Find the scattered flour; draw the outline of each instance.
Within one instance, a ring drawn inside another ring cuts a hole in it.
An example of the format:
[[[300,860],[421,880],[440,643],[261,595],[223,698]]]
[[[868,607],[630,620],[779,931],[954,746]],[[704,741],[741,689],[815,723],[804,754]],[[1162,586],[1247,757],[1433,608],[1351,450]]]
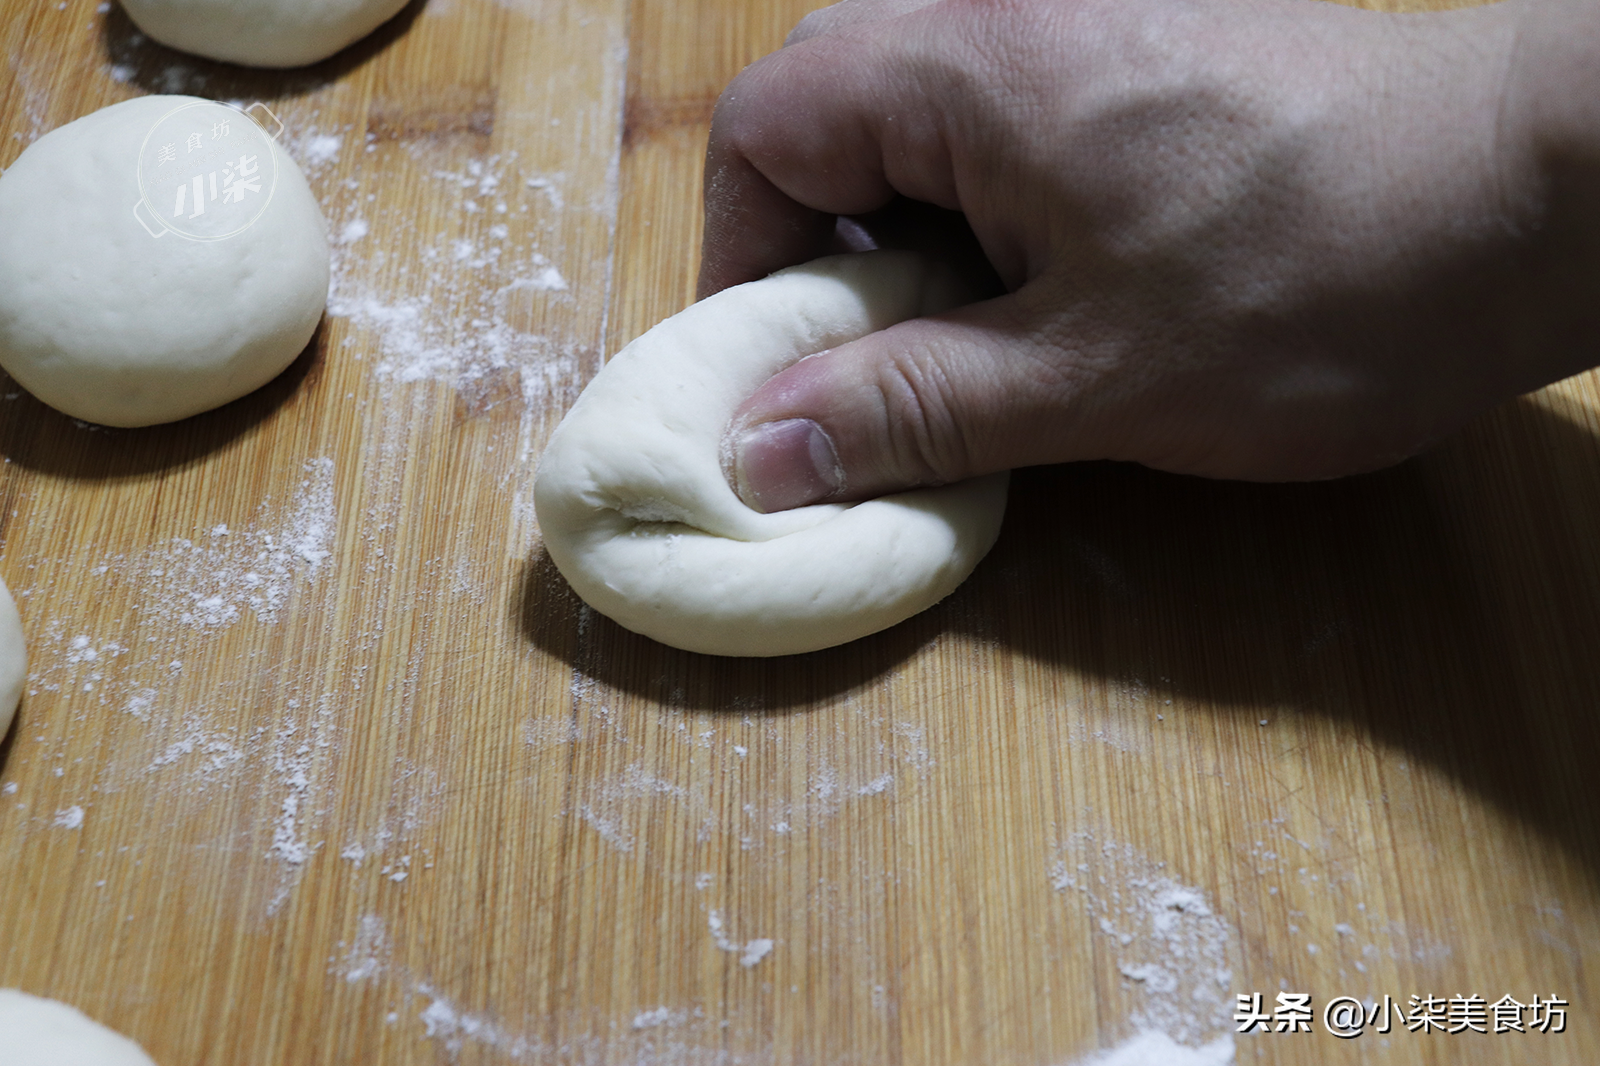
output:
[[[681,783],[656,777],[634,762],[610,780],[585,781],[571,811],[619,853],[644,856],[648,844],[638,836],[640,827],[670,815],[677,830],[702,843],[721,836],[745,851],[787,846],[792,840],[818,830],[858,806],[880,804],[929,775],[935,764],[922,726],[865,714],[841,718],[840,730],[851,734],[839,748],[844,761],[819,760],[810,768],[804,793],[778,794],[753,791],[729,819],[721,782],[715,777],[690,772]],[[640,726],[613,715],[603,690],[578,670],[572,683],[573,707],[562,714],[524,721],[521,739],[535,752],[568,745],[597,743],[632,744]],[[699,751],[721,753],[721,770],[737,783],[738,775],[757,772],[751,762],[781,743],[780,734],[751,717],[734,724],[692,730],[683,714],[664,709],[656,719],[657,735]]]
[[[545,195],[551,208],[558,211],[564,207],[564,198],[561,187],[565,179],[565,175],[540,175],[527,178],[524,183],[527,188],[537,190]]]
[[[28,676],[28,695],[37,695],[42,692],[65,693],[79,696],[103,691],[102,684],[117,671],[119,658],[127,654],[128,648],[117,640],[96,638],[81,633],[68,637],[62,621],[54,620],[43,625],[43,632],[30,643],[44,652],[30,655],[32,669]],[[60,653],[50,654],[58,648]]]
[[[380,864],[378,874],[394,884],[406,881],[414,864],[409,844],[437,812],[445,792],[444,782],[435,771],[419,767],[407,760],[401,760],[394,766],[391,810],[375,827],[360,837],[349,838],[337,854],[357,871],[361,870],[369,860]],[[420,848],[421,869],[431,869],[430,849]],[[393,851],[406,851],[389,861],[384,858]]]
[[[274,759],[274,769],[283,776],[283,783],[287,790],[281,805],[281,815],[274,827],[273,838],[269,852],[293,867],[304,863],[312,854],[313,846],[302,837],[299,825],[300,808],[310,789],[311,745],[303,744],[293,749],[292,755],[279,750]],[[294,733],[292,726],[280,735],[280,741],[292,741]]]
[[[711,910],[708,916],[708,926],[717,947],[722,951],[738,954],[741,966],[752,968],[761,962],[773,949],[775,945],[773,940],[764,938],[753,939],[742,944],[728,938],[725,931],[725,924],[719,911]]]
[[[72,830],[80,829],[83,824],[85,815],[83,807],[74,805],[57,811],[53,823],[55,827]]]
[[[335,969],[348,983],[356,983],[376,977],[385,969],[392,950],[383,919],[375,913],[361,916],[355,941],[351,944],[340,966]]]
[[[428,1038],[440,1040],[452,1054],[458,1053],[467,1040],[491,1048],[513,1059],[520,1059],[540,1050],[541,1044],[525,1036],[510,1033],[485,1015],[458,1010],[451,1001],[427,985],[420,985],[416,991],[430,999],[430,1003],[419,1015]]]
[[[320,134],[313,132],[300,141],[300,161],[303,166],[314,172],[331,163],[337,158],[342,148],[343,138],[333,134]]]
[[[675,1012],[664,1005],[655,1009],[639,1012],[632,1020],[631,1027],[636,1030],[648,1029],[665,1026],[672,1026],[682,1024],[687,1018],[687,1012],[679,1011]]]
[[[392,962],[392,943],[385,921],[375,912],[360,917],[353,943],[340,942],[339,946],[346,949],[343,956],[331,960],[329,972],[341,976],[350,984],[371,981],[385,975],[399,979],[406,987],[406,997],[421,996],[429,1002],[418,1014],[427,1038],[440,1040],[454,1056],[468,1040],[492,1048],[514,1059],[522,1059],[540,1047],[535,1041],[509,1032],[485,1015],[463,1011],[429,982],[417,980]],[[392,1024],[399,1021],[399,1012],[391,1012],[386,1019]]]
[[[272,839],[266,854],[282,863],[279,885],[266,910],[270,917],[282,907],[302,873],[304,866],[324,844],[324,840],[312,838],[324,811],[311,805],[321,790],[322,766],[333,749],[338,720],[332,700],[323,696],[314,707],[302,707],[302,700],[290,699],[283,724],[274,733],[269,748],[272,779],[283,792],[279,816],[273,827]]]
[[[301,802],[301,791],[306,785],[302,780],[283,800],[283,814],[272,829],[272,845],[269,849],[269,855],[276,855],[291,866],[298,866],[310,857],[310,847],[298,835],[295,824]]]
[[[1135,1036],[1114,1048],[1096,1053],[1076,1061],[1072,1066],[1227,1066],[1235,1061],[1233,1040],[1229,1037],[1223,1037],[1199,1047],[1190,1047],[1179,1044],[1160,1031],[1146,1031]]]
[[[337,522],[334,501],[334,463],[327,457],[307,462],[286,526],[232,530],[224,525],[209,526],[195,538],[176,538],[137,554],[105,557],[92,567],[90,574],[137,585],[141,591],[134,608],[147,639],[175,628],[220,629],[232,626],[249,612],[262,623],[273,623],[296,585],[318,574],[331,557]],[[99,643],[80,633],[70,638],[64,656],[39,656],[39,666],[30,676],[30,694],[59,690],[61,668],[100,664],[129,650],[115,641]],[[61,640],[60,622],[46,623],[47,640]],[[271,499],[259,505],[264,516],[274,512]],[[144,694],[142,709],[146,711],[153,694]]]
[[[25,51],[15,50],[7,57],[13,83],[20,91],[21,105],[19,118],[26,120],[26,126],[10,134],[14,140],[29,144],[51,129],[50,112],[52,71],[44,58],[30,59]]]
[[[39,750],[39,756],[64,761],[77,727],[97,706],[127,715],[132,729],[103,760],[82,767],[72,787],[113,792],[135,781],[160,779],[172,794],[193,795],[234,788],[250,769],[284,790],[264,853],[292,870],[304,864],[316,845],[304,832],[316,768],[312,753],[287,750],[266,724],[247,732],[216,725],[207,704],[251,691],[251,673],[202,694],[186,690],[182,658],[200,642],[252,614],[257,623],[274,624],[291,595],[330,568],[335,529],[332,460],[308,461],[285,518],[266,500],[258,508],[264,521],[238,529],[210,522],[193,538],[178,538],[126,555],[74,560],[73,565],[88,564],[90,578],[127,597],[132,617],[122,624],[122,640],[74,630],[79,620],[44,617],[35,622],[27,693],[59,695],[62,710],[51,739],[59,751]],[[281,727],[293,732],[298,712],[287,710]],[[42,581],[66,559],[38,567]],[[269,912],[288,894],[288,878]],[[81,807],[68,807],[67,815],[81,818]],[[259,780],[241,794],[253,796]]]
[[[523,236],[534,198],[558,205],[561,196],[549,197],[555,186],[525,184],[514,179],[516,153],[469,160],[459,169],[432,169],[430,175],[460,211],[454,226],[445,225],[438,238],[392,274],[381,288],[363,279],[390,264],[380,245],[365,260],[352,259],[348,248],[371,232],[372,221],[354,217],[339,229],[327,313],[376,338],[379,357],[374,369],[380,379],[402,384],[432,381],[467,390],[498,377],[511,378],[530,405],[539,405],[550,393],[577,395],[583,351],[521,324],[534,318],[538,299],[571,299],[569,282],[533,238]]]
[[[1131,1066],[1147,1063],[1194,1063],[1199,1066],[1232,1061],[1231,945],[1237,938],[1227,924],[1215,913],[1200,890],[1175,881],[1164,873],[1164,864],[1150,860],[1130,846],[1098,845],[1085,833],[1057,850],[1078,860],[1059,858],[1049,866],[1048,879],[1056,891],[1081,893],[1094,926],[1114,944],[1117,965],[1136,1004],[1128,1022],[1137,1036],[1112,1054],[1119,1057],[1085,1060]],[[1149,1058],[1175,1042],[1196,1058]]]
[[[183,718],[178,738],[170,742],[151,759],[146,769],[146,774],[152,774],[167,766],[187,760],[191,784],[196,792],[203,792],[206,786],[221,779],[228,771],[246,759],[245,741],[229,733],[213,730],[205,719],[189,713]],[[153,698],[146,701],[142,694],[130,701],[130,712],[148,722]],[[143,714],[131,709],[135,701],[141,702]],[[197,755],[198,759],[188,760]]]
[[[649,1008],[613,1022],[606,1036],[595,1033],[565,1037],[558,1050],[530,1031],[519,1031],[491,1011],[464,1010],[448,993],[393,961],[392,941],[384,921],[377,913],[360,917],[354,941],[338,943],[344,954],[329,958],[329,972],[354,985],[385,977],[398,986],[398,997],[413,1005],[407,1013],[421,1024],[423,1038],[439,1043],[452,1061],[470,1044],[493,1051],[498,1057],[514,1061],[590,1063],[604,1061],[628,1061],[644,1066],[751,1066],[771,1060],[770,1054],[754,1056],[730,1055],[719,1046],[723,1026],[708,1021],[703,1006]],[[679,1035],[684,1030],[700,1030],[700,1035],[717,1034],[710,1047]],[[385,1014],[387,1024],[399,1024],[406,1015],[396,1009]]]
[[[315,123],[321,109],[317,109],[307,114],[280,113],[279,117],[287,124],[287,128],[281,131],[277,139],[314,185],[338,162],[346,149],[345,139],[356,129],[351,123],[324,129]]]
[[[579,806],[578,815],[608,843],[622,853],[631,853],[635,850],[636,838],[630,826],[629,808],[639,801],[653,797],[665,797],[681,801],[687,797],[686,789],[647,773],[639,763],[628,765],[619,780],[596,789],[594,799]]]

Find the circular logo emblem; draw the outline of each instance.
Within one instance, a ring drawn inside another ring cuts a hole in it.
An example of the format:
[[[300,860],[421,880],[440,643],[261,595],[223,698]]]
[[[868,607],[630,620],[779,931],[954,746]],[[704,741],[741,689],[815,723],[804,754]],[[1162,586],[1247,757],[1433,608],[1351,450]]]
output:
[[[192,240],[217,241],[238,234],[258,220],[272,199],[277,176],[277,162],[271,139],[253,119],[237,108],[217,102],[197,101],[176,107],[153,126],[139,151],[138,176],[142,210],[164,230]]]

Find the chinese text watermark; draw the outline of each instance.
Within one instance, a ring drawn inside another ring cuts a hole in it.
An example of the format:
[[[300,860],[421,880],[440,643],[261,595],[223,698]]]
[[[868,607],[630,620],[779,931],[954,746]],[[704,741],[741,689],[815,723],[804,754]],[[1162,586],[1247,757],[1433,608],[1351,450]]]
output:
[[[195,101],[175,107],[152,126],[141,147],[138,163],[139,200],[134,207],[135,216],[150,235],[158,238],[172,233],[191,240],[214,241],[234,236],[255,223],[270,205],[278,175],[278,162],[271,136],[244,111],[219,102]],[[252,105],[274,118],[264,105]]]
[[[1404,1004],[1387,994],[1380,1001],[1337,995],[1318,1005],[1309,993],[1279,992],[1270,1005],[1261,993],[1237,994],[1234,1018],[1239,1033],[1265,1032],[1280,1033],[1313,1032],[1318,1021],[1326,1032],[1347,1040],[1369,1032],[1387,1034],[1399,1028],[1412,1033],[1469,1034],[1554,1034],[1566,1031],[1568,1002],[1564,997],[1535,995],[1525,1003],[1508,994],[1492,1002],[1477,994],[1452,996],[1412,995]]]

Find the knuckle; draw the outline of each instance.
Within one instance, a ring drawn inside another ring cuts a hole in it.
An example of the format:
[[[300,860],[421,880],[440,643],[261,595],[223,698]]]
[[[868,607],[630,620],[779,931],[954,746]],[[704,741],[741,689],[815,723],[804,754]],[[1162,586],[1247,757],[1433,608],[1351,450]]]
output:
[[[817,10],[808,14],[799,21],[784,40],[784,47],[795,45],[826,33],[833,20],[832,7]]]
[[[925,344],[913,344],[895,352],[882,364],[876,381],[885,415],[886,454],[898,474],[919,484],[936,485],[963,479],[971,467],[972,450],[958,414],[958,392],[934,349]]]
[[[793,99],[807,90],[814,79],[807,63],[781,50],[756,60],[739,72],[720,94],[713,111],[711,135],[714,141],[745,154],[761,151],[782,142],[791,127],[794,116]]]

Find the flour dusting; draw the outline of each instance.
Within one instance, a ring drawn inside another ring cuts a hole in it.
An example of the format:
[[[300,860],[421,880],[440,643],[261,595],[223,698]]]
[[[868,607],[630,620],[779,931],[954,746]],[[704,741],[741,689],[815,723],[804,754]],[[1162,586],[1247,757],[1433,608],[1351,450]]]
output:
[[[170,765],[186,762],[191,790],[197,793],[204,792],[209,785],[224,781],[230,770],[246,759],[246,746],[249,742],[227,731],[214,729],[204,717],[189,713],[182,717],[177,738],[169,742],[150,760],[145,769],[145,776],[151,775]],[[129,700],[128,712],[146,722],[150,721],[150,709],[155,703],[153,690],[146,690]]]
[[[300,155],[305,165],[314,171],[330,163],[338,157],[344,140],[338,135],[313,133],[302,141]]]
[[[785,847],[856,809],[881,804],[930,775],[936,763],[921,725],[865,715],[841,719],[841,728],[851,732],[850,742],[838,750],[850,753],[844,762],[821,758],[810,768],[805,792],[774,794],[752,789],[732,812],[720,798],[717,778],[691,773],[681,783],[649,774],[640,763],[630,764],[614,778],[585,782],[571,811],[611,847],[626,855],[644,855],[649,844],[637,832],[644,823],[669,815],[678,831],[703,842],[722,836],[746,852]],[[633,735],[630,725],[612,713],[601,690],[579,675],[573,681],[574,712],[523,722],[522,741],[536,752],[562,746],[602,742],[628,745]],[[657,723],[671,742],[716,755],[724,773],[737,782],[739,775],[760,773],[754,763],[779,750],[778,734],[753,718],[694,731],[681,716],[668,712]]]
[[[374,978],[382,973],[388,960],[391,948],[385,924],[378,914],[366,914],[359,921],[357,935],[339,967],[335,969],[349,983],[357,983]]]
[[[334,464],[328,457],[307,461],[286,517],[270,497],[257,506],[258,521],[235,530],[222,522],[205,524],[190,537],[173,538],[136,552],[88,558],[88,577],[104,582],[107,589],[132,588],[128,639],[75,631],[73,618],[44,618],[36,623],[27,693],[71,695],[75,703],[112,707],[146,723],[162,711],[164,684],[183,674],[180,652],[185,636],[217,633],[251,616],[261,624],[275,624],[292,595],[332,569],[337,519],[334,503]],[[186,754],[223,755],[216,744],[237,741],[210,735],[202,721],[190,720],[167,761]],[[18,590],[25,599],[33,589]]]
[[[743,943],[732,940],[727,936],[723,919],[719,911],[711,910],[708,916],[708,926],[715,944],[721,951],[738,954],[741,966],[751,968],[759,964],[773,949],[775,945],[773,940],[765,938],[753,939]]]
[[[665,1006],[661,1006],[650,1010],[639,1012],[632,1020],[631,1027],[636,1030],[679,1025],[687,1019],[688,1011],[674,1011]]]
[[[1131,1038],[1114,1048],[1096,1053],[1076,1061],[1072,1066],[1225,1066],[1235,1061],[1234,1044],[1230,1037],[1223,1037],[1199,1047],[1190,1047],[1179,1044],[1160,1031],[1145,1031]]]
[[[543,300],[571,300],[571,284],[528,229],[532,208],[561,202],[548,196],[551,188],[518,182],[515,152],[467,161],[456,169],[433,168],[429,175],[459,214],[380,288],[363,278],[389,263],[381,245],[374,245],[368,259],[354,259],[354,246],[384,220],[354,217],[338,228],[327,313],[376,338],[378,357],[374,369],[379,379],[402,384],[433,382],[467,390],[500,376],[513,380],[525,400],[538,403],[551,393],[577,393],[582,351],[531,327]]]
[[[1114,1053],[1125,1057],[1086,1060],[1128,1066],[1149,1062],[1208,1064],[1232,1061],[1231,945],[1236,938],[1227,924],[1216,914],[1199,889],[1179,883],[1164,872],[1165,864],[1150,860],[1130,846],[1098,845],[1085,833],[1057,849],[1061,856],[1048,869],[1049,882],[1059,892],[1077,891],[1083,899],[1091,922],[1112,943],[1118,969],[1134,1005],[1128,1022],[1136,1037]],[[1153,1059],[1172,1043],[1181,1044],[1191,1058]]]
[[[224,525],[212,526],[195,538],[176,538],[134,557],[120,556],[102,561],[100,572],[117,571],[120,577],[140,580],[145,592],[136,609],[144,626],[208,629],[228,628],[250,613],[261,623],[274,623],[296,584],[316,576],[331,556],[337,523],[334,505],[334,463],[329,457],[308,461],[287,524],[276,528],[252,527],[233,532]],[[271,500],[263,502],[261,511],[268,512]]]
[[[520,1059],[538,1049],[538,1044],[521,1035],[510,1033],[488,1016],[460,1010],[447,998],[429,986],[423,985],[416,990],[430,999],[430,1003],[419,1015],[428,1038],[440,1040],[452,1054],[459,1052],[467,1040],[492,1048],[514,1059]]]

